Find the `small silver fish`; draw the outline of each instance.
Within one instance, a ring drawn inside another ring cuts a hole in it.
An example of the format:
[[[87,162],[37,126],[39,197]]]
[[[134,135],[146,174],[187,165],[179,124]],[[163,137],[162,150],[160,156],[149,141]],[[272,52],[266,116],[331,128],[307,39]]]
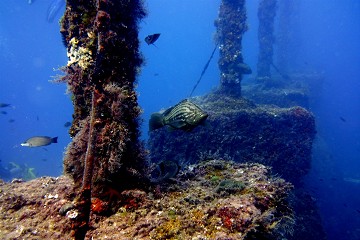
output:
[[[57,143],[57,138],[59,137],[50,138],[52,137],[42,136],[34,136],[36,137],[32,137],[26,140],[25,142],[21,143],[21,146],[32,147],[38,147],[50,145],[52,143]]]
[[[187,99],[180,102],[174,106],[168,109],[162,113],[156,113],[152,114],[149,123],[149,130],[151,131],[162,127],[166,125],[171,129],[180,129],[186,131],[191,131],[197,126],[204,123],[208,116],[209,115],[205,112],[198,106],[193,103]]]

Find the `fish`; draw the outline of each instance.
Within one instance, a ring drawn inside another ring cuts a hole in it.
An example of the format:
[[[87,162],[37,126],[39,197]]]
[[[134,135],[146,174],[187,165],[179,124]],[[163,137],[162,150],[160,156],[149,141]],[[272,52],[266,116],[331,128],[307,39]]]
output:
[[[343,178],[343,181],[349,182],[353,183],[358,184],[360,183],[360,179],[350,178]]]
[[[8,113],[5,111],[1,111],[1,115],[2,114],[6,115]]]
[[[70,127],[71,126],[71,122],[66,122],[64,125],[64,127]]]
[[[161,128],[165,126],[168,126],[170,130],[174,130],[179,129],[187,132],[191,131],[200,124],[204,124],[208,116],[209,115],[198,106],[187,99],[185,99],[172,107],[171,107],[162,113],[153,113],[149,121],[149,130],[150,132],[156,129]]]
[[[154,170],[151,174],[152,176],[151,181],[154,182],[159,182],[163,181],[168,180],[175,177],[178,173],[180,169],[180,167],[177,162],[176,162],[169,160],[164,160],[157,164],[155,169]]]
[[[21,146],[32,147],[38,147],[50,145],[52,143],[57,143],[57,141],[58,137],[50,138],[52,137],[42,136],[35,136],[26,140],[25,142],[21,143]]]
[[[339,118],[342,122],[346,122],[346,119],[340,116]]]
[[[1,103],[0,104],[0,108],[9,107],[10,105],[11,104]]]
[[[160,33],[156,33],[156,34],[149,35],[145,38],[145,42],[149,45],[151,44],[155,46],[154,42],[155,43],[156,42],[160,35]]]

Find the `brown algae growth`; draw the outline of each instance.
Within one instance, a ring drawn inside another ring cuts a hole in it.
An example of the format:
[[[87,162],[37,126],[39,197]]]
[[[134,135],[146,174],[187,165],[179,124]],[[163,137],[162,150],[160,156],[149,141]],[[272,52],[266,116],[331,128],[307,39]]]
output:
[[[269,168],[259,164],[240,164],[229,161],[219,160],[209,160],[190,166],[181,172],[169,182],[154,187],[148,192],[140,190],[124,190],[117,196],[120,202],[120,207],[116,213],[108,217],[95,213],[94,208],[90,215],[89,228],[84,239],[276,239],[292,235],[295,222],[292,209],[288,206],[287,197],[293,186],[282,179],[271,176]],[[78,217],[78,213],[72,202],[74,198],[72,181],[68,177],[52,178],[47,177],[20,183],[1,183],[0,188],[0,203],[2,207],[0,214],[0,238],[5,239],[72,239],[70,231],[72,219]],[[99,207],[100,202],[92,198],[93,207]]]

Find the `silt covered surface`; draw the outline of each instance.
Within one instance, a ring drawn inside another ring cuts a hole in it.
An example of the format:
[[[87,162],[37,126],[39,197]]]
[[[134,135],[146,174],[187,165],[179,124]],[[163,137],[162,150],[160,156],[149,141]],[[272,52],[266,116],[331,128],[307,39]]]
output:
[[[275,105],[279,107],[286,108],[297,106],[300,106],[307,109],[314,105],[317,100],[315,96],[321,91],[324,77],[321,73],[297,73],[287,74],[283,72],[280,72],[271,78],[260,80],[259,78],[243,84],[242,93],[244,97],[258,104],[269,105]]]

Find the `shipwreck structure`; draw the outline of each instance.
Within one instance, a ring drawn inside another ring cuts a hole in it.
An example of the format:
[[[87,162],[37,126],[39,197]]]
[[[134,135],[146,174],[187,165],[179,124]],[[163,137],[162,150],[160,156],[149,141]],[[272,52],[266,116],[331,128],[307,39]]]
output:
[[[220,5],[218,18],[215,22],[219,44],[220,56],[219,54],[220,85],[218,89],[204,96],[191,99],[209,114],[207,127],[198,127],[191,132],[159,130],[151,132],[149,142],[151,161],[156,162],[166,160],[173,160],[182,165],[192,164],[210,158],[225,158],[232,159],[238,162],[255,162],[271,166],[276,173],[295,184],[299,183],[310,168],[312,143],[316,133],[314,115],[306,110],[307,104],[306,95],[304,100],[300,97],[292,99],[292,94],[284,94],[284,105],[277,105],[273,101],[271,106],[260,104],[264,103],[246,99],[257,99],[257,93],[261,93],[263,87],[241,89],[241,80],[243,75],[252,72],[243,61],[241,40],[244,33],[247,28],[245,2],[240,0],[223,0]],[[260,1],[259,10],[259,17],[263,18],[263,25],[268,27],[259,26],[267,37],[273,40],[273,24],[277,1],[269,0]],[[269,73],[272,60],[272,55],[270,58],[264,59],[262,64],[267,66],[265,75]],[[266,48],[270,47],[272,52],[272,40]],[[278,95],[274,94],[272,100],[276,99]],[[266,12],[270,9],[270,13]]]
[[[311,168],[312,146],[316,132],[315,119],[313,114],[307,110],[309,103],[305,75],[300,75],[289,77],[278,70],[276,76],[271,76],[270,71],[271,67],[275,68],[273,64],[274,23],[277,0],[260,0],[259,11],[260,24],[259,29],[260,50],[257,77],[272,80],[264,82],[254,81],[253,85],[249,84],[241,86],[242,75],[251,73],[250,68],[243,62],[241,39],[247,29],[245,1],[239,0],[222,0],[220,8],[218,18],[215,22],[220,53],[219,59],[220,79],[220,85],[218,89],[204,96],[194,97],[190,99],[208,113],[207,126],[199,126],[190,132],[178,131],[169,131],[164,128],[151,132],[148,143],[152,163],[168,160],[176,161],[182,168],[213,159],[223,159],[243,163],[259,163],[270,167],[274,173],[295,185],[293,204],[294,209],[300,220],[294,226],[294,234],[286,239],[325,239],[314,201],[301,190],[303,178]]]
[[[278,1],[278,18],[276,28],[276,36],[277,34],[275,53],[276,51],[276,64],[281,67],[281,71],[287,73],[296,71],[296,70],[303,61],[299,59],[301,48],[302,43],[301,30],[301,21],[299,15],[300,11],[301,2],[294,0],[289,0],[285,1]]]
[[[218,61],[218,65],[220,70],[220,85],[219,90],[225,94],[235,96],[241,96],[241,81],[243,77],[243,74],[249,74],[252,72],[249,66],[244,63],[242,52],[242,35],[248,30],[245,4],[245,0],[222,0],[219,10],[219,15],[217,20],[215,20],[215,25],[217,29],[216,40],[219,45],[220,56]]]
[[[66,74],[61,80],[67,83],[69,92],[71,93],[74,107],[73,123],[69,132],[73,140],[69,145],[65,153],[64,164],[65,173],[73,177],[78,194],[77,203],[80,214],[74,222],[75,237],[81,239],[86,232],[91,204],[97,203],[104,206],[103,212],[110,211],[116,203],[116,193],[124,189],[139,186],[140,181],[144,187],[144,172],[145,166],[143,149],[139,140],[138,118],[140,113],[140,109],[137,103],[137,96],[134,90],[135,80],[142,61],[139,51],[138,30],[138,21],[146,15],[140,0],[129,1],[101,0],[68,0],[66,4],[66,11],[61,23],[61,33],[66,46],[69,60],[64,70]]]
[[[257,67],[257,79],[264,81],[271,78],[271,66],[273,66],[273,51],[274,53],[273,47],[275,39],[274,34],[274,25],[277,7],[277,0],[261,0],[259,4],[258,13],[259,25],[258,29],[259,51]]]
[[[65,14],[61,22],[61,31],[69,60],[64,70],[66,74],[60,81],[66,82],[74,105],[73,123],[70,130],[72,140],[65,153],[64,164],[65,176],[56,177],[43,177],[27,182],[17,179],[10,183],[0,181],[0,239],[240,239],[324,239],[311,197],[300,191],[301,179],[310,167],[311,147],[315,132],[314,116],[303,107],[293,105],[286,107],[261,105],[241,97],[241,76],[251,71],[243,62],[241,52],[241,38],[246,28],[244,0],[223,0],[217,22],[220,51],[219,65],[221,74],[219,90],[200,97],[190,98],[209,114],[207,127],[200,126],[189,132],[161,129],[151,132],[149,141],[150,155],[146,162],[143,146],[139,141],[138,120],[140,112],[134,87],[135,81],[142,59],[139,53],[137,22],[146,15],[140,0],[67,0]],[[156,169],[162,174],[160,178],[150,178],[148,169]],[[148,160],[152,161],[151,166],[146,165]],[[171,164],[171,171],[165,168]]]

